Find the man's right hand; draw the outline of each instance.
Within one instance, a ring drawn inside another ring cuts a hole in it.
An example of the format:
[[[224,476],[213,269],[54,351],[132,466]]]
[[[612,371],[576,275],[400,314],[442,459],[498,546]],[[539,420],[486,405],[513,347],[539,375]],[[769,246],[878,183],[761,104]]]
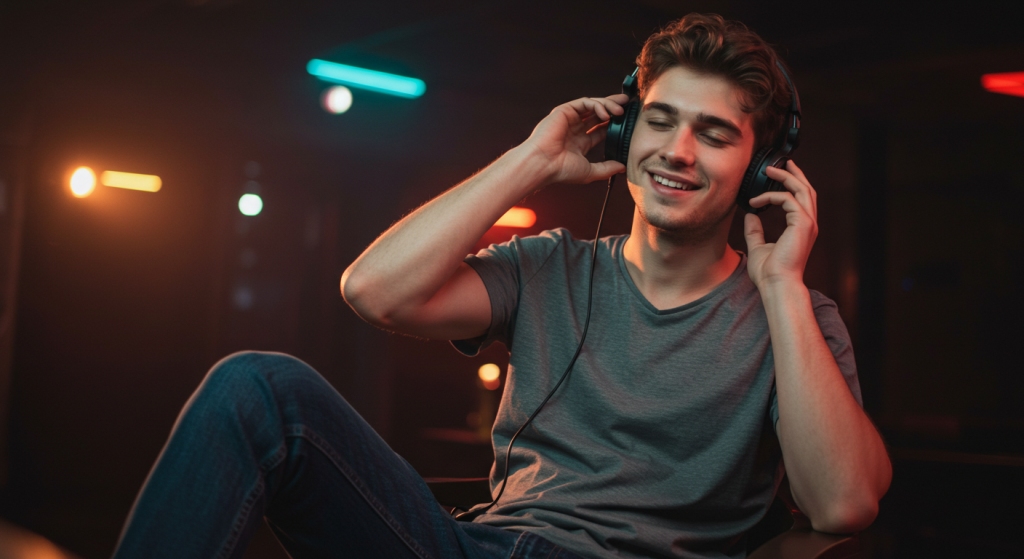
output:
[[[605,161],[594,163],[587,160],[586,154],[606,137],[607,123],[613,115],[620,115],[624,112],[623,105],[629,100],[625,94],[617,94],[604,98],[581,98],[559,106],[538,124],[523,146],[529,148],[546,162],[549,178],[548,183],[560,183],[583,184],[607,178],[626,169],[618,161]]]

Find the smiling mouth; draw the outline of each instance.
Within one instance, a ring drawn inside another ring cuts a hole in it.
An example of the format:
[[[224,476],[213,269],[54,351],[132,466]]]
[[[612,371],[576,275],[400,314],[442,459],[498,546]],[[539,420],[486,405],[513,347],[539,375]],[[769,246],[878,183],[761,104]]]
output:
[[[685,183],[671,180],[654,173],[649,173],[654,181],[664,186],[678,190],[687,191],[697,190],[701,187],[690,183]]]

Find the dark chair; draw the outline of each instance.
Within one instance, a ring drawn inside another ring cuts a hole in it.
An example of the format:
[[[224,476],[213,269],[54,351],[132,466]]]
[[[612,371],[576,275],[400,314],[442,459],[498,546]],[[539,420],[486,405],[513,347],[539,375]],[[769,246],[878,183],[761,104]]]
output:
[[[794,505],[789,492],[788,482],[785,478],[777,496],[766,515],[748,534],[748,559],[863,559],[863,555],[858,536],[829,534],[812,530],[809,521]],[[442,506],[467,509],[478,503],[487,502],[491,499],[488,478],[426,478],[427,483],[435,497]]]

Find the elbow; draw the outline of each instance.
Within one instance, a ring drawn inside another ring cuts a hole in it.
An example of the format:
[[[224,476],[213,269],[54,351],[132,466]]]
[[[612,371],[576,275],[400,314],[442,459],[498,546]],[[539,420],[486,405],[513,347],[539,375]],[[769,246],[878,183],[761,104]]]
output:
[[[811,518],[811,526],[818,531],[839,534],[848,534],[862,531],[872,524],[877,516],[879,509],[878,500],[869,498],[861,499],[847,499],[831,507],[817,518]]]
[[[387,325],[389,313],[379,302],[380,297],[373,287],[379,284],[367,278],[362,274],[353,271],[354,265],[347,267],[340,280],[340,289],[342,297],[358,316],[368,323],[382,327]]]

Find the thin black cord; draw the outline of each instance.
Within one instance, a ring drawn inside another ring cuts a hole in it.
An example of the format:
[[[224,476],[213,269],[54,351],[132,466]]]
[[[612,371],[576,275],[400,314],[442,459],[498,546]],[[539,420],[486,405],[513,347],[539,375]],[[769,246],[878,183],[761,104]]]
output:
[[[497,496],[485,507],[473,512],[474,516],[482,513],[494,506],[503,494],[508,480],[509,466],[512,446],[518,437],[540,412],[568,376],[581,352],[588,331],[591,314],[593,285],[597,251],[603,220],[613,184],[614,175],[608,178],[608,184],[600,215],[592,251],[588,292],[588,302],[584,327],[579,343],[571,360],[557,383],[527,420],[516,432],[510,440],[506,451],[503,480]],[[470,513],[467,511],[455,517],[461,519]]]

